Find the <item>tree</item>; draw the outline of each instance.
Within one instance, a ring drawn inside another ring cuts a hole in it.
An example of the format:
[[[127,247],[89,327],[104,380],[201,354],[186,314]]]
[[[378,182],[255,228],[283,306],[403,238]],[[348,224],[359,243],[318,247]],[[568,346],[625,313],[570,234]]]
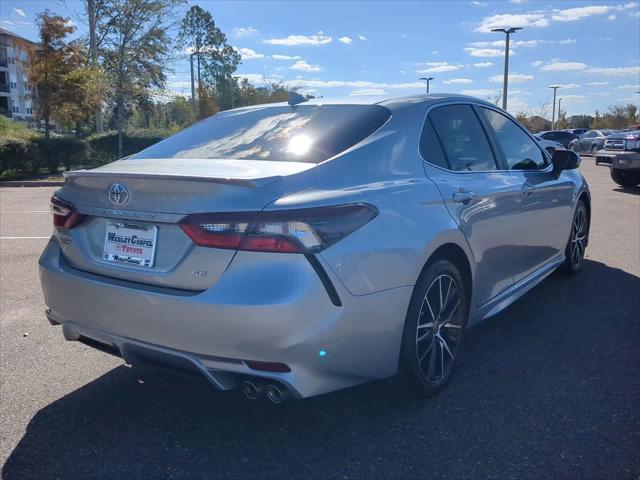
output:
[[[67,36],[75,31],[75,27],[71,25],[68,18],[53,14],[48,10],[37,15],[37,24],[41,43],[31,57],[31,62],[29,68],[31,80],[37,85],[38,116],[45,121],[45,138],[50,138],[51,118],[54,107],[64,101],[60,97],[64,95],[66,86],[64,80],[71,68],[69,60],[70,49],[65,40]]]
[[[231,97],[233,90],[233,81],[232,76],[241,62],[240,54],[228,44],[225,34],[216,26],[211,13],[197,5],[193,5],[188,11],[182,21],[178,37],[178,48],[195,57],[196,63],[196,75],[198,82],[198,93],[204,92],[200,87],[201,83],[205,83],[208,89],[215,88],[216,95],[220,104],[221,97],[225,97],[225,103],[231,103]],[[204,111],[200,107],[200,119]]]
[[[566,110],[561,109],[559,108],[558,112],[558,116],[556,122],[556,129],[559,130],[569,128],[569,122],[567,121],[566,114]]]
[[[149,97],[149,91],[151,87],[164,88],[166,80],[164,69],[169,57],[171,40],[168,33],[172,20],[173,8],[183,2],[180,0],[108,0],[109,20],[97,25],[98,36],[101,40],[101,51],[104,62],[104,68],[108,76],[113,92],[115,117],[115,122],[118,133],[118,148],[119,156],[123,155],[123,135],[126,119],[136,102],[143,101]]]
[[[90,58],[80,42],[75,42],[69,45],[68,54],[66,59],[68,68],[61,80],[64,86],[58,96],[58,103],[52,115],[58,124],[69,126],[75,126],[76,136],[80,136],[80,126],[89,122],[93,112],[97,111],[101,103],[104,83],[101,69],[91,64]]]

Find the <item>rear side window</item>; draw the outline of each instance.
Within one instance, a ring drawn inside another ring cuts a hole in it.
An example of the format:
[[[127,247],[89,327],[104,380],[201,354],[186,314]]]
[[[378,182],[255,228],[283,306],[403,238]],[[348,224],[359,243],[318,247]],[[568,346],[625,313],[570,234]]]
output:
[[[447,162],[439,140],[435,132],[430,119],[428,117],[425,122],[420,141],[420,152],[423,159],[432,164],[446,169],[450,169]]]
[[[535,170],[547,168],[547,158],[538,146],[517,124],[507,117],[495,111],[485,108],[479,109],[493,130],[497,141],[504,155],[509,169],[516,170]]]
[[[483,129],[471,106],[467,105],[450,105],[436,108],[430,112],[429,117],[442,144],[450,169],[454,171],[484,171],[497,169],[496,164],[490,145]]]
[[[131,158],[177,158],[283,161],[318,163],[330,158],[356,144],[370,135],[383,125],[392,114],[387,108],[376,105],[292,105],[250,108],[220,113],[198,123],[142,151]]]

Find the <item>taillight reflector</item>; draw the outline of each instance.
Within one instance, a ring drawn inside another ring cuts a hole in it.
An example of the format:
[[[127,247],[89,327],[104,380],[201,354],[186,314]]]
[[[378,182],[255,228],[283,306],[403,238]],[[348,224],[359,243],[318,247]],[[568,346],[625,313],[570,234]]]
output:
[[[70,229],[74,227],[82,221],[84,217],[82,214],[78,213],[74,205],[67,201],[61,199],[55,196],[51,196],[50,207],[51,211],[53,214],[53,223],[55,227]]]
[[[323,250],[356,230],[377,216],[378,210],[369,204],[348,204],[334,206],[263,212],[211,213],[200,213],[189,215],[180,221],[180,227],[197,245],[206,247],[252,251],[291,253],[313,253]]]

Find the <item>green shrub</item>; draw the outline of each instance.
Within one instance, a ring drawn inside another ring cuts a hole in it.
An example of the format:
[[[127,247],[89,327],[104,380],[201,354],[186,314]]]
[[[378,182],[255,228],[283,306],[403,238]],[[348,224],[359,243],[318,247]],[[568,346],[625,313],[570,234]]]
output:
[[[0,136],[0,171],[4,172],[11,171],[18,176],[28,174],[37,174],[42,164],[42,161],[38,146],[32,139],[7,136]]]
[[[43,162],[47,165],[49,172],[54,173],[58,171],[58,167],[62,164],[66,170],[88,165],[91,159],[91,153],[90,146],[85,140],[73,137],[56,137],[48,139],[40,138],[36,140],[41,153]]]
[[[114,161],[118,159],[118,136],[117,132],[111,131],[100,134],[93,134],[87,138],[92,154],[92,163],[95,165],[100,165]],[[123,156],[131,155],[140,151],[158,142],[170,134],[170,132],[161,130],[132,130],[126,132],[123,136]]]
[[[35,137],[37,135],[33,130],[29,130],[24,123],[20,122],[14,121],[0,114],[0,137],[5,137],[27,139]]]

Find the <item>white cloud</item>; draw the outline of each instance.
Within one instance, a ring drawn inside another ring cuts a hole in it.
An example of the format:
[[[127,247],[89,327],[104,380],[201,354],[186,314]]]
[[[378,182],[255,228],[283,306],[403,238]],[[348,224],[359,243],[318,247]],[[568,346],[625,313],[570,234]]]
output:
[[[267,83],[273,83],[278,82],[278,79],[274,77],[272,78],[267,77],[263,74],[259,73],[245,73],[236,75],[241,78],[246,78],[250,82],[256,85],[261,85]]]
[[[65,23],[66,28],[67,27],[71,27],[75,28],[77,26],[75,22],[71,19],[67,19]]]
[[[600,6],[590,6],[571,8],[563,10],[558,10],[551,16],[552,20],[560,22],[568,22],[580,20],[592,16],[605,14],[610,11],[611,7],[609,6],[602,5]]]
[[[585,96],[583,95],[564,95],[564,94],[561,96],[562,100],[562,104],[565,105],[580,103],[583,103],[587,101]]]
[[[516,47],[534,47],[546,43],[552,43],[545,40],[527,40],[525,41],[511,41],[509,46]],[[478,47],[482,48],[491,47],[504,47],[506,41],[502,40],[497,40],[495,41],[487,41],[473,42],[468,45],[471,47]]]
[[[520,83],[532,80],[535,78],[531,75],[521,74],[510,74],[508,79],[510,83]],[[497,83],[502,83],[504,78],[503,75],[497,75],[490,77],[490,81]]]
[[[425,64],[428,68],[419,70],[416,72],[422,74],[435,73],[440,73],[444,72],[455,71],[462,67],[459,65],[454,65],[447,62],[426,62]]]
[[[495,28],[504,28],[506,24],[511,27],[535,27],[540,28],[549,26],[550,21],[546,18],[544,13],[526,13],[524,14],[499,14],[486,17],[482,20],[475,30],[475,31],[488,33]]]
[[[258,53],[253,50],[249,48],[237,48],[236,51],[237,51],[241,54],[242,58],[242,60],[248,60],[264,58],[265,56],[264,54]]]
[[[509,3],[520,4],[524,3],[528,0],[508,0],[511,2]]]
[[[505,53],[504,49],[488,48],[482,48],[468,47],[464,49],[470,56],[477,57],[504,57]],[[515,52],[512,50],[510,50],[510,55],[515,55]]]
[[[444,84],[468,84],[473,83],[473,80],[466,78],[454,78],[447,80],[443,81]]]
[[[317,72],[321,70],[321,68],[317,65],[312,65],[308,64],[305,60],[300,60],[290,67],[290,69],[308,72]]]
[[[359,89],[354,91],[349,95],[353,96],[372,95],[382,95],[387,93],[386,91],[380,88],[367,88],[363,89]]]
[[[332,37],[324,35],[321,31],[316,34],[307,36],[308,35],[290,35],[284,38],[278,38],[263,40],[263,43],[273,45],[295,46],[302,45],[315,45],[313,46],[328,44],[332,42]]]
[[[637,8],[638,4],[636,1],[624,4],[616,5],[595,5],[562,9],[555,9],[551,8],[531,11],[520,14],[496,14],[483,18],[477,26],[475,31],[487,33],[496,28],[503,28],[507,26],[513,27],[544,28],[555,22],[572,22],[582,20],[594,16],[607,14],[613,11],[620,11]]]
[[[355,81],[333,80],[312,80],[298,79],[290,81],[288,85],[292,87],[309,88],[339,88],[350,87],[358,89],[372,88],[404,90],[410,89],[417,90],[417,89],[422,90],[425,85],[421,82],[391,83],[381,83],[359,80]]]
[[[275,54],[271,56],[272,59],[277,60],[298,60],[302,58],[299,56],[282,55],[278,54]]]
[[[609,85],[610,83],[611,82],[603,81],[593,81],[595,82],[590,82],[586,83],[586,85],[593,86],[600,86]]]
[[[19,8],[14,8],[12,9],[15,15],[25,18],[26,18],[26,14],[25,14],[24,10],[23,10]]]
[[[366,41],[367,39],[368,38],[363,35],[358,35],[357,38],[362,41]]]
[[[632,89],[639,90],[640,88],[640,86],[636,84],[637,85],[631,84],[627,84],[625,85],[621,85],[617,87],[614,88],[617,90],[623,90]]]
[[[480,6],[484,7],[489,5],[485,2],[475,1],[471,1],[470,4],[476,6]]]
[[[577,43],[577,40],[575,39],[564,39],[566,40],[562,40],[558,41],[559,44],[564,45],[573,44]]]
[[[256,29],[250,26],[246,27],[234,27],[232,31],[233,36],[237,38],[249,37],[253,37],[254,36],[259,35],[259,31]]]
[[[542,70],[547,71],[577,71],[586,69],[587,65],[583,63],[579,62],[561,62],[555,61],[545,65],[541,67]]]
[[[591,68],[587,70],[588,73],[597,74],[608,76],[615,76],[636,75],[636,76],[640,75],[640,66],[632,66],[630,67],[607,67],[605,68],[601,67],[597,67]]]
[[[616,19],[616,15],[612,14],[613,15],[609,15],[608,20],[611,21],[615,20]]]
[[[474,63],[473,66],[479,68],[487,68],[492,66],[495,64],[492,62],[476,62],[478,63]]]
[[[491,96],[496,94],[497,92],[496,90],[482,89],[468,89],[460,91],[462,94],[471,96],[482,97],[486,97]]]
[[[569,89],[573,89],[580,88],[581,85],[573,83],[568,83],[570,84],[560,84],[560,87],[564,90]]]
[[[398,73],[402,74],[406,74],[407,72],[404,70],[399,70]]]
[[[533,62],[532,61],[532,65],[535,67],[536,67],[540,66],[544,64],[544,61],[540,60],[538,60]]]
[[[345,36],[338,38],[338,41],[344,44],[351,44],[353,40],[349,37],[348,36]]]
[[[0,24],[11,25],[11,27],[15,23],[9,20],[2,19],[1,21],[0,19]]]

